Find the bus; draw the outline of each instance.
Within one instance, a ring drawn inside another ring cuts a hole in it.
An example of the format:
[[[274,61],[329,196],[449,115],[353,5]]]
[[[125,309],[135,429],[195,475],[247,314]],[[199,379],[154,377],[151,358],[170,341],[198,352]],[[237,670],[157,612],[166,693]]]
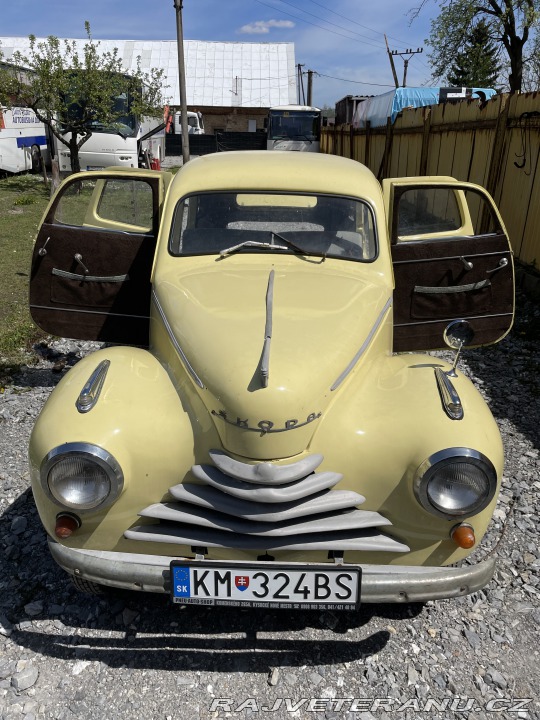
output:
[[[322,119],[322,111],[318,107],[295,105],[284,105],[270,108],[267,121],[267,149],[306,152],[320,152],[320,139]]]
[[[105,124],[97,118],[87,124],[93,135],[79,149],[80,170],[97,170],[112,166],[119,166],[127,168],[141,167],[150,167],[158,169],[165,155],[165,123],[162,117],[140,117],[132,111],[132,97],[130,92],[121,92],[115,99],[115,111],[119,116],[114,124]],[[70,152],[68,147],[55,137],[54,148],[59,160],[59,167],[62,172],[71,172]],[[68,116],[72,117],[81,112],[81,107],[76,101],[69,106]],[[68,141],[72,135],[68,131],[62,136]],[[59,118],[59,125],[62,126],[62,118]]]
[[[0,108],[0,173],[40,172],[43,162],[48,162],[48,132],[45,125],[40,121],[32,110],[26,107],[13,107],[11,108]]]

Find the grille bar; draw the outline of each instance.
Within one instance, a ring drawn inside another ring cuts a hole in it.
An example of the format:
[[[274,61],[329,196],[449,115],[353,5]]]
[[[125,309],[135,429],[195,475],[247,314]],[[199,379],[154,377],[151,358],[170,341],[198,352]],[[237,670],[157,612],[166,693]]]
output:
[[[307,497],[336,485],[343,478],[339,473],[326,472],[313,474],[304,479],[294,481],[288,484],[275,487],[269,486],[263,487],[229,477],[213,466],[205,465],[197,465],[192,468],[193,475],[199,480],[220,490],[224,493],[255,502],[284,502]]]
[[[323,491],[316,494],[309,500],[300,499],[292,502],[274,503],[252,502],[228,495],[210,486],[198,485],[187,483],[171,487],[170,492],[175,500],[208,508],[241,518],[273,522],[282,520],[340,510],[362,504],[365,500],[364,496],[351,491]]]
[[[261,537],[279,535],[291,535],[304,534],[312,532],[316,534],[343,530],[369,528],[392,524],[378,513],[372,511],[350,510],[339,513],[330,513],[323,515],[318,515],[307,520],[302,518],[299,523],[296,519],[273,522],[248,520],[202,508],[180,503],[175,504],[167,503],[159,503],[144,509],[139,514],[144,517],[214,528],[229,532],[253,535],[257,535]]]
[[[294,536],[294,540],[287,537],[269,537],[261,538],[256,536],[242,535],[204,528],[188,527],[179,527],[173,524],[162,523],[158,525],[149,525],[135,527],[124,532],[126,538],[135,540],[191,546],[219,547],[261,551],[270,550],[340,550],[408,552],[409,547],[385,535],[366,529],[360,534],[356,531],[343,531],[332,533],[327,538],[325,533]]]
[[[211,450],[209,454],[214,464],[226,475],[236,479],[258,484],[280,485],[304,478],[314,472],[323,460],[323,456],[319,454],[314,454],[292,464],[280,466],[267,462],[263,462],[252,465],[237,461],[227,455],[221,451]]]

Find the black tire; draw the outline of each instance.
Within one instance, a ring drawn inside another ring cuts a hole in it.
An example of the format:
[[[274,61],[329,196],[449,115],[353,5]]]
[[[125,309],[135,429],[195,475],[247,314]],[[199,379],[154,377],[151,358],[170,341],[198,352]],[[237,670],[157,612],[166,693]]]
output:
[[[104,586],[89,580],[76,576],[70,575],[70,579],[77,590],[84,593],[92,595],[105,595],[108,589]]]
[[[40,147],[34,144],[31,148],[31,172],[34,174],[41,172],[43,163]]]

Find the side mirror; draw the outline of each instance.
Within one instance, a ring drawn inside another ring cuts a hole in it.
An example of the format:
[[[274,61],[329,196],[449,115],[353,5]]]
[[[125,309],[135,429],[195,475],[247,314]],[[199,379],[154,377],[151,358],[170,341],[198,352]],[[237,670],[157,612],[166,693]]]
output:
[[[467,320],[460,319],[450,322],[445,329],[443,335],[444,342],[452,349],[456,350],[453,366],[446,374],[450,377],[456,377],[456,367],[462,348],[471,344],[475,334],[473,329]]]

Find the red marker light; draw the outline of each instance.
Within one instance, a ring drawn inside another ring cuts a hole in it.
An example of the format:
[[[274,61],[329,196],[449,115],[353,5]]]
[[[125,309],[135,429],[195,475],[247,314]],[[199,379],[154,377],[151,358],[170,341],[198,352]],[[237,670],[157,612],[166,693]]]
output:
[[[77,516],[69,514],[59,514],[56,519],[55,534],[59,539],[66,539],[70,537],[74,531],[76,531],[81,525],[81,521]]]

